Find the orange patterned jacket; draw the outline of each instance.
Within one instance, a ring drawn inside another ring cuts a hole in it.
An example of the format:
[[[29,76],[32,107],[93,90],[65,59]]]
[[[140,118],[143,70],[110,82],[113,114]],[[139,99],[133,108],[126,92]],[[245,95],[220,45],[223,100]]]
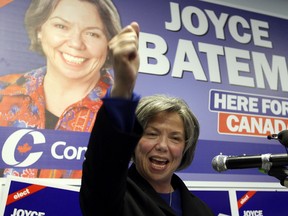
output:
[[[46,67],[41,67],[43,68],[36,69],[24,74],[11,74],[0,77],[0,126],[26,128],[45,129],[45,102],[43,82],[46,72]],[[55,130],[62,130],[84,132],[91,132],[98,110],[102,104],[101,98],[106,94],[108,88],[112,85],[113,81],[112,77],[108,71],[102,71],[101,78],[92,91],[83,99],[67,107],[60,117],[56,125]],[[4,170],[4,176],[10,175],[34,178],[81,178],[82,173],[81,170],[50,170],[44,169],[40,170],[34,169],[9,169]]]

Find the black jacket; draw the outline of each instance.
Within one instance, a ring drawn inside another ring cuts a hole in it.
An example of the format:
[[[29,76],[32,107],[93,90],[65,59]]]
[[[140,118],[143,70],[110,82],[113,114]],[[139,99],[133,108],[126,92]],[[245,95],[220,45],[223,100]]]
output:
[[[92,131],[87,151],[85,155],[86,158],[83,164],[83,173],[80,194],[80,203],[83,215],[88,216],[169,216],[175,216],[172,209],[166,203],[150,185],[137,171],[134,165],[128,169],[131,157],[138,142],[142,134],[142,128],[136,121],[133,131],[127,134],[120,131],[113,124],[109,117],[105,108],[105,101],[97,114],[97,120]],[[213,215],[210,209],[198,198],[190,193],[181,179],[174,174],[172,181],[173,188],[180,190],[181,194],[183,216],[208,216]]]

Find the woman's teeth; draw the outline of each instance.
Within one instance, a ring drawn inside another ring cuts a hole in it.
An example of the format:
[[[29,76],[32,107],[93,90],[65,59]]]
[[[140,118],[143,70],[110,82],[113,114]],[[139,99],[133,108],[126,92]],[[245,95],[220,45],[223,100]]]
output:
[[[167,164],[169,162],[167,160],[154,158],[150,158],[150,160],[151,162],[156,164],[163,165]]]
[[[63,55],[64,59],[70,63],[79,64],[83,63],[85,60],[85,58],[81,58],[69,55],[65,53],[63,53]]]

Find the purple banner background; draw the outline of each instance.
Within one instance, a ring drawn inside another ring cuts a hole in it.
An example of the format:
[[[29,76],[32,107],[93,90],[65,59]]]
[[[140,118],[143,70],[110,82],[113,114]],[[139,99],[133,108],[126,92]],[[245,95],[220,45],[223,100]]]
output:
[[[257,191],[255,195],[246,202],[239,210],[239,215],[252,215],[253,210],[254,214],[269,216],[279,215],[286,215],[287,213],[287,209],[285,208],[286,204],[287,196],[287,192],[271,191]],[[236,194],[237,194],[237,198],[238,200],[244,195],[248,192],[246,191],[237,191]],[[258,213],[255,212],[256,210]]]
[[[287,20],[265,15],[199,1],[184,0],[171,2],[178,3],[181,10],[190,6],[196,7],[204,12],[208,10],[213,11],[218,15],[225,12],[229,17],[239,16],[248,21],[252,19],[264,21],[269,23],[269,38],[273,43],[273,48],[267,48],[253,45],[253,41],[247,44],[240,44],[233,39],[226,25],[225,30],[225,39],[221,40],[215,37],[215,29],[209,20],[209,30],[205,35],[199,36],[191,34],[184,26],[178,31],[170,31],[165,28],[165,22],[171,22],[170,1],[161,0],[155,1],[150,0],[140,1],[127,0],[125,1],[114,1],[121,16],[123,26],[135,21],[139,22],[142,33],[160,36],[166,42],[168,49],[165,55],[170,63],[170,70],[165,74],[156,76],[157,71],[152,71],[148,74],[141,71],[137,84],[136,91],[144,96],[156,93],[165,93],[181,97],[186,100],[191,108],[198,118],[201,126],[201,133],[194,163],[184,172],[189,174],[187,180],[193,180],[193,173],[204,174],[202,180],[213,180],[209,177],[205,177],[206,174],[222,180],[229,179],[235,175],[237,180],[259,181],[261,179],[265,181],[276,181],[273,177],[263,178],[263,174],[254,169],[248,170],[235,170],[227,172],[231,176],[216,173],[212,168],[211,163],[212,158],[220,153],[230,155],[276,153],[283,153],[284,149],[277,141],[268,141],[265,137],[237,136],[218,134],[217,129],[217,113],[209,111],[209,90],[214,89],[287,98],[287,92],[283,91],[283,87],[278,82],[278,90],[272,90],[266,82],[266,88],[259,88],[231,85],[229,81],[225,55],[218,57],[221,80],[219,83],[211,82],[209,76],[209,65],[206,54],[198,50],[199,43],[203,43],[255,52],[264,53],[270,65],[274,55],[288,57],[288,52],[285,46],[287,31]],[[25,72],[44,65],[44,59],[28,50],[29,42],[24,28],[23,21],[24,14],[30,0],[16,0],[0,9],[0,75]],[[193,72],[184,72],[182,78],[171,77],[176,54],[179,51],[177,47],[180,40],[192,41],[208,81],[196,80]],[[242,75],[255,79],[252,60],[241,60],[249,65],[251,73]],[[59,131],[42,130],[48,141],[51,132],[54,137],[60,137]],[[80,161],[72,161],[68,167],[72,168],[82,166]],[[54,168],[61,168],[63,163],[52,162]],[[1,134],[1,145],[6,140],[5,135]],[[239,29],[243,33],[250,33],[250,29]],[[70,137],[63,141],[71,142]],[[82,134],[78,139],[83,139]],[[246,174],[253,177],[247,178]]]

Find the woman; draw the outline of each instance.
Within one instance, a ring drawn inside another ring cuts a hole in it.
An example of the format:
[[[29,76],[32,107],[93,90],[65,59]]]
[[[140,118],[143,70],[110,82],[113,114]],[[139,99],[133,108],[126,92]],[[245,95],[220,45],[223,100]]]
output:
[[[110,0],[40,0],[32,0],[25,16],[25,24],[31,43],[31,49],[44,55],[47,60],[47,66],[22,74],[7,75],[0,78],[0,126],[44,129],[90,132],[99,108],[102,104],[100,98],[104,96],[113,81],[108,71],[111,66],[110,53],[108,47],[108,43],[111,38],[120,32],[121,28],[118,12]],[[6,169],[4,174],[28,177],[71,178],[81,178],[81,171],[47,170],[27,169]]]
[[[100,109],[91,134],[83,166],[83,173],[80,194],[80,203],[83,215],[152,216],[159,216],[170,215],[176,216],[201,215],[206,216],[213,215],[209,207],[189,191],[183,182],[174,172],[185,168],[191,164],[199,134],[199,123],[185,102],[180,99],[163,95],[157,95],[142,98],[138,104],[139,99],[136,94],[132,94],[137,76],[138,66],[137,40],[130,44],[127,52],[118,49],[113,51],[113,58],[118,65],[114,65],[115,83],[104,99],[103,105]],[[136,38],[139,32],[139,27],[135,23],[131,25]],[[113,49],[113,41],[117,41],[118,35],[110,42]],[[129,167],[131,156],[134,163]]]

